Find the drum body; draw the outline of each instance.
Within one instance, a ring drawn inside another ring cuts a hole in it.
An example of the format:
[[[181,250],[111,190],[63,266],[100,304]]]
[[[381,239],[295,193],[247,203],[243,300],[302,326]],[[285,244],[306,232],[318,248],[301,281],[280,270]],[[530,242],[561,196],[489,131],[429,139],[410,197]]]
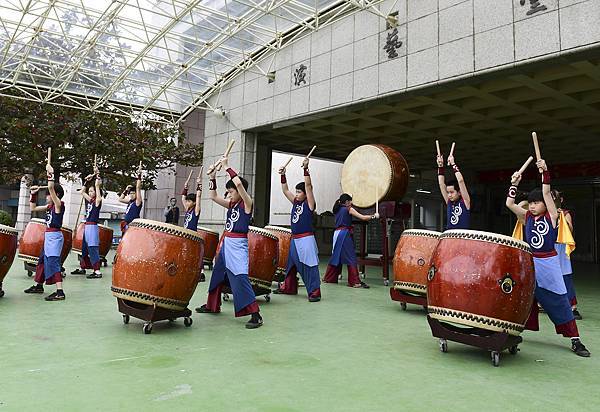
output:
[[[499,332],[505,332],[515,336],[520,334],[529,315],[534,296],[535,280],[531,250],[527,244],[510,237],[491,233],[467,230],[450,230],[443,233],[433,255],[432,264],[428,274],[427,293],[427,304],[430,317],[442,321]]]
[[[172,310],[182,310],[186,309],[199,281],[200,270],[203,258],[203,240],[196,232],[173,225],[145,219],[135,219],[129,226],[117,249],[114,266],[111,290],[115,297],[134,302],[157,306]]]
[[[343,166],[341,180],[342,190],[353,197],[353,205],[360,208],[367,208],[373,206],[376,200],[400,200],[406,192],[408,186],[409,172],[408,164],[400,153],[387,146],[378,144],[360,146],[352,151],[346,159]]]
[[[202,227],[198,227],[198,232],[199,236],[203,239],[204,243],[204,263],[212,263],[216,255],[217,247],[219,243],[219,236],[218,232]]]
[[[17,250],[17,245],[18,233],[16,229],[5,225],[0,225],[0,283],[2,283],[12,264]]]
[[[109,227],[104,225],[98,224],[100,246],[99,244],[99,254],[101,258],[105,259],[110,250],[112,245],[113,233],[113,229]],[[84,227],[85,223],[81,222],[78,226],[73,240],[73,244],[72,249],[76,254],[81,255],[82,253],[82,247],[84,231]]]
[[[38,264],[39,257],[43,248],[46,228],[47,228],[45,220],[36,218],[33,218],[26,226],[19,243],[19,252],[18,257],[26,262],[34,265]],[[61,261],[63,264],[72,248],[72,233],[71,229],[62,226],[61,231],[63,235],[63,246],[61,252]]]
[[[274,235],[278,238],[278,261],[277,266],[276,273],[280,275],[284,275],[287,267],[289,251],[291,243],[292,237],[292,233],[290,229],[284,227],[274,226],[266,226],[265,229]]]
[[[279,253],[278,244],[279,242],[277,237],[269,231],[261,228],[250,226],[248,234],[249,262],[249,279],[253,287],[265,290],[270,294],[273,279],[277,269]]]
[[[396,247],[393,262],[394,283],[393,288],[407,293],[425,297],[427,289],[427,277],[434,251],[439,243],[439,239],[442,233],[433,231],[423,230],[405,230],[402,234]]]

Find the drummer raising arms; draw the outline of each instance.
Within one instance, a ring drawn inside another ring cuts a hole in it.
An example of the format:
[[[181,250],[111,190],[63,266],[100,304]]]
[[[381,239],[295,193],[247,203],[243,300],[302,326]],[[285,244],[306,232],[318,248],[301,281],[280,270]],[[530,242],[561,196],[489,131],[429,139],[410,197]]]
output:
[[[82,245],[82,253],[80,263],[80,268],[71,272],[71,274],[80,274],[85,275],[87,269],[93,269],[92,273],[85,277],[89,279],[95,279],[102,278],[102,274],[100,270],[101,262],[99,252],[99,231],[98,224],[100,216],[100,211],[102,203],[101,188],[101,180],[98,167],[94,165],[94,174],[86,177],[82,193],[86,205],[84,231]],[[94,179],[94,184],[88,184],[92,179]]]
[[[140,163],[137,172],[137,179],[135,188],[135,192],[132,185],[128,185],[124,191],[120,195],[119,202],[127,204],[124,219],[121,223],[121,230],[123,235],[127,229],[129,224],[135,219],[140,217],[143,202],[141,194],[142,178],[142,168]]]
[[[335,216],[336,227],[333,238],[333,252],[331,257],[324,277],[323,282],[328,283],[338,283],[338,277],[341,273],[343,264],[346,264],[348,269],[348,286],[356,288],[369,288],[368,285],[360,280],[355,249],[352,235],[353,231],[352,221],[352,217],[365,221],[379,218],[377,213],[369,216],[361,214],[352,207],[352,198],[349,194],[343,193],[333,206],[333,212]]]
[[[36,268],[35,280],[36,284],[25,290],[24,292],[30,294],[40,294],[44,292],[43,286],[44,282],[48,285],[56,284],[56,291],[45,298],[46,301],[54,301],[65,300],[65,296],[62,285],[61,264],[61,253],[64,241],[63,235],[61,231],[64,213],[64,204],[61,200],[64,194],[64,190],[60,184],[55,184],[54,179],[54,170],[50,164],[46,166],[48,182],[48,194],[46,198],[47,205],[41,206],[37,206],[37,194],[39,189],[36,185],[31,187],[30,208],[32,212],[46,211],[46,229],[44,239],[44,246],[40,255],[38,264]]]
[[[517,187],[522,177],[518,171],[511,176],[511,185],[507,194],[506,205],[516,216],[524,226],[524,239],[532,248],[536,282],[535,297],[530,316],[524,328],[531,330],[539,330],[538,312],[538,301],[555,325],[556,333],[571,338],[571,348],[578,356],[589,357],[590,353],[580,340],[577,326],[571,308],[562,274],[559,258],[555,249],[555,244],[557,237],[558,212],[551,193],[550,176],[545,160],[541,159],[535,163],[542,175],[542,189],[537,188],[531,191],[528,196],[529,209],[526,211],[515,203]]]
[[[437,154],[438,177],[438,181],[441,193],[447,206],[447,220],[446,229],[470,229],[470,206],[471,208],[470,197],[463,176],[455,162],[452,149],[451,153],[448,157],[448,165],[452,167],[456,180],[452,180],[448,182],[445,181],[444,168],[444,160],[441,154]]]
[[[281,176],[281,186],[283,194],[292,203],[291,218],[292,241],[290,247],[285,280],[282,287],[273,292],[277,294],[290,294],[294,295],[298,293],[298,283],[297,272],[300,272],[308,294],[308,301],[317,303],[321,298],[318,250],[312,227],[312,218],[316,205],[311,178],[309,171],[309,158],[304,158],[302,165],[304,172],[304,182],[297,183],[295,195],[289,190],[285,174],[285,167],[280,167],[278,172]]]
[[[209,196],[213,202],[228,209],[222,246],[215,260],[209,287],[207,303],[195,310],[200,313],[220,313],[222,287],[228,281],[232,291],[236,317],[251,315],[250,319],[245,325],[249,330],[262,326],[263,322],[248,275],[249,269],[248,234],[253,207],[253,200],[247,192],[248,182],[233,169],[228,166],[228,158],[224,156],[208,172],[210,177]],[[226,184],[229,198],[225,199],[218,196],[216,190],[216,167],[219,163],[225,168],[230,177]]]
[[[195,232],[197,231],[199,217],[201,212],[201,198],[202,192],[201,171],[200,171],[196,180],[196,193],[188,194],[189,186],[189,182],[191,178],[191,172],[184,185],[181,197],[182,203],[186,211],[184,221],[184,228],[191,230]],[[205,277],[202,266],[200,276],[200,281],[204,283]]]

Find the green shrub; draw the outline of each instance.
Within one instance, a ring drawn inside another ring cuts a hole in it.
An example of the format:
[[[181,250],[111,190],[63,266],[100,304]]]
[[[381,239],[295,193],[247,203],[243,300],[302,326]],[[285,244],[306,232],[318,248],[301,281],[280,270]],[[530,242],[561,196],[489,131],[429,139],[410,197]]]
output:
[[[0,210],[0,224],[13,227],[13,222],[10,214],[3,210]]]

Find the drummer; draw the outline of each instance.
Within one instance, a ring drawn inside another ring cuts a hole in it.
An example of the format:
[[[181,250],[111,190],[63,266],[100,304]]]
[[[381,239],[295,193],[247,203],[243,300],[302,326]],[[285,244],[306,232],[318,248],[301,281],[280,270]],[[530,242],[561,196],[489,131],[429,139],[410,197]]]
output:
[[[82,191],[82,195],[85,200],[86,209],[84,231],[82,243],[82,253],[80,261],[80,268],[71,272],[71,274],[86,274],[86,269],[93,269],[92,273],[85,277],[89,279],[97,279],[102,278],[102,274],[100,270],[101,265],[101,261],[99,253],[99,232],[98,223],[102,204],[101,187],[101,180],[98,167],[94,165],[94,174],[86,177],[86,182]],[[88,184],[93,178],[94,184]]]
[[[557,235],[558,212],[551,193],[550,180],[550,174],[544,159],[539,159],[536,164],[542,175],[542,189],[537,188],[531,191],[528,196],[529,208],[527,212],[515,203],[515,197],[518,185],[522,177],[518,171],[511,176],[511,182],[506,201],[506,205],[517,217],[525,227],[524,233],[525,239],[533,251],[536,286],[534,294],[535,297],[530,316],[524,328],[531,330],[539,330],[537,301],[539,302],[555,325],[556,333],[571,338],[571,350],[581,357],[589,357],[590,353],[580,340],[578,330],[568,298],[567,291],[563,278],[559,259],[555,247]]]
[[[119,202],[127,204],[124,219],[121,223],[121,230],[123,235],[127,229],[129,224],[135,219],[140,217],[143,201],[141,194],[142,178],[141,164],[137,171],[137,179],[135,188],[135,192],[132,185],[128,185],[124,191],[120,195]]]
[[[447,157],[448,165],[451,166],[455,176],[455,179],[445,182],[444,163],[443,155],[439,154],[437,157],[438,175],[438,182],[442,196],[447,206],[447,220],[446,229],[470,229],[470,216],[471,200],[463,176],[455,162],[453,154]]]
[[[245,325],[249,330],[262,326],[263,322],[248,275],[249,269],[248,234],[253,207],[253,200],[248,193],[248,182],[233,169],[228,166],[228,158],[224,155],[216,165],[209,170],[210,181],[209,196],[213,202],[228,209],[222,246],[215,260],[209,287],[207,303],[195,309],[199,313],[219,313],[221,304],[221,292],[224,285],[227,280],[232,290],[236,317],[251,315],[250,319]],[[217,195],[216,174],[216,168],[218,164],[225,168],[230,177],[226,184],[229,199],[222,198]]]
[[[201,176],[199,172],[196,182],[196,193],[188,194],[190,178],[191,178],[191,173],[186,181],[181,196],[182,203],[186,211],[184,222],[184,228],[191,230],[195,232],[197,231],[199,216],[201,212],[201,203],[202,187]],[[200,277],[200,281],[205,282],[205,277],[202,266]]]
[[[37,206],[37,196],[39,188],[36,186],[31,186],[30,207],[32,212],[46,211],[46,229],[44,237],[44,245],[40,255],[34,279],[36,284],[23,291],[28,294],[40,294],[44,292],[43,284],[49,285],[56,284],[56,291],[45,297],[45,301],[56,301],[65,300],[65,295],[63,290],[61,268],[61,253],[64,241],[63,235],[61,231],[65,207],[61,200],[64,194],[64,190],[60,184],[55,184],[54,179],[54,171],[51,165],[46,166],[48,182],[48,190],[49,194],[46,197],[47,204],[43,206]]]
[[[317,302],[321,299],[318,250],[312,227],[312,218],[316,205],[311,178],[309,171],[309,158],[304,158],[302,165],[304,172],[304,182],[298,183],[295,187],[296,191],[295,196],[288,188],[285,172],[285,167],[281,167],[278,172],[281,176],[281,186],[284,196],[292,203],[291,218],[292,241],[290,247],[285,279],[283,286],[273,292],[277,294],[290,294],[294,295],[298,293],[298,283],[297,272],[300,272],[308,294],[308,302]]]
[[[348,269],[348,286],[356,288],[369,288],[368,285],[360,280],[356,255],[355,248],[352,236],[353,232],[352,217],[365,221],[376,219],[380,216],[377,213],[369,216],[361,214],[352,207],[352,198],[349,194],[343,193],[333,206],[333,212],[335,216],[336,225],[336,229],[333,236],[333,252],[328,265],[323,281],[326,283],[338,283],[338,278],[341,273],[343,264],[346,264]]]

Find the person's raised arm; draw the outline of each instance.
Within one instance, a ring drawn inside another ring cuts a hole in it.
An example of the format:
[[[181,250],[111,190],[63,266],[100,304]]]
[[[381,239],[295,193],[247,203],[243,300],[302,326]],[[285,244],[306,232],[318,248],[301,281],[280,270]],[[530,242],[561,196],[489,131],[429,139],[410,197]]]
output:
[[[378,213],[376,213],[372,215],[364,215],[355,210],[354,208],[350,207],[349,210],[350,215],[360,220],[365,221],[371,220],[380,218]]]
[[[209,198],[214,202],[218,204],[223,207],[228,208],[230,203],[229,201],[223,198],[219,197],[216,191],[217,187],[216,180],[216,167],[211,166],[208,173],[210,179],[209,184]]]
[[[31,212],[39,212],[47,210],[47,205],[39,206],[37,204],[37,197],[39,189],[39,187],[37,186],[31,186],[30,189],[30,198],[29,203]]]
[[[448,197],[446,187],[444,171],[444,160],[442,155],[437,155],[437,160],[436,158],[438,169],[438,182],[440,190],[440,192],[446,204],[448,203]]]
[[[302,167],[304,171],[304,180],[307,199],[308,204],[311,211],[315,211],[316,204],[311,177],[308,169],[309,165],[309,158],[305,158],[302,163]]]
[[[551,191],[550,178],[550,174],[547,167],[545,160],[541,159],[536,162],[536,165],[541,172],[542,176],[542,191],[547,210],[550,215],[553,227],[557,227],[558,217],[558,211],[553,197]]]
[[[136,206],[141,206],[143,201],[142,198],[141,187],[142,189],[142,166],[140,161],[140,165],[137,171],[137,176],[136,185],[135,190],[136,188]]]
[[[285,173],[286,173],[286,168],[282,166],[278,170],[279,175],[280,173],[281,183],[281,188],[284,195],[291,203],[293,203],[295,198],[294,194],[289,190]]]
[[[515,203],[515,199],[517,192],[518,186],[522,178],[521,174],[517,171],[512,175],[511,180],[511,185],[508,191],[506,201],[506,205],[516,216],[521,223],[525,224],[525,218],[527,211],[519,205]]]
[[[468,210],[470,210],[470,196],[467,189],[464,178],[458,167],[455,162],[453,154],[448,157],[448,163],[452,168],[459,186],[459,189],[461,193],[461,196]]]
[[[95,201],[96,207],[99,207],[102,201],[101,182],[102,184],[98,167],[94,167],[95,179],[95,186],[96,196]]]
[[[253,200],[251,196],[247,192],[243,184],[236,171],[229,166],[227,157],[223,156],[220,161],[222,165],[226,170],[234,184],[244,203],[245,211],[248,214],[252,212],[253,204]]]
[[[202,186],[202,168],[201,168],[198,174],[196,181],[196,199],[195,212],[196,216],[199,216],[201,212],[201,208]]]
[[[129,185],[120,193],[118,201],[125,204],[128,204],[130,200],[129,196],[129,192],[134,188],[130,185]]]
[[[55,180],[54,170],[50,164],[47,164],[46,166],[48,185],[48,190],[52,200],[56,213],[61,213],[62,206],[61,199],[59,199],[56,193],[54,185],[55,185],[54,178]]]

